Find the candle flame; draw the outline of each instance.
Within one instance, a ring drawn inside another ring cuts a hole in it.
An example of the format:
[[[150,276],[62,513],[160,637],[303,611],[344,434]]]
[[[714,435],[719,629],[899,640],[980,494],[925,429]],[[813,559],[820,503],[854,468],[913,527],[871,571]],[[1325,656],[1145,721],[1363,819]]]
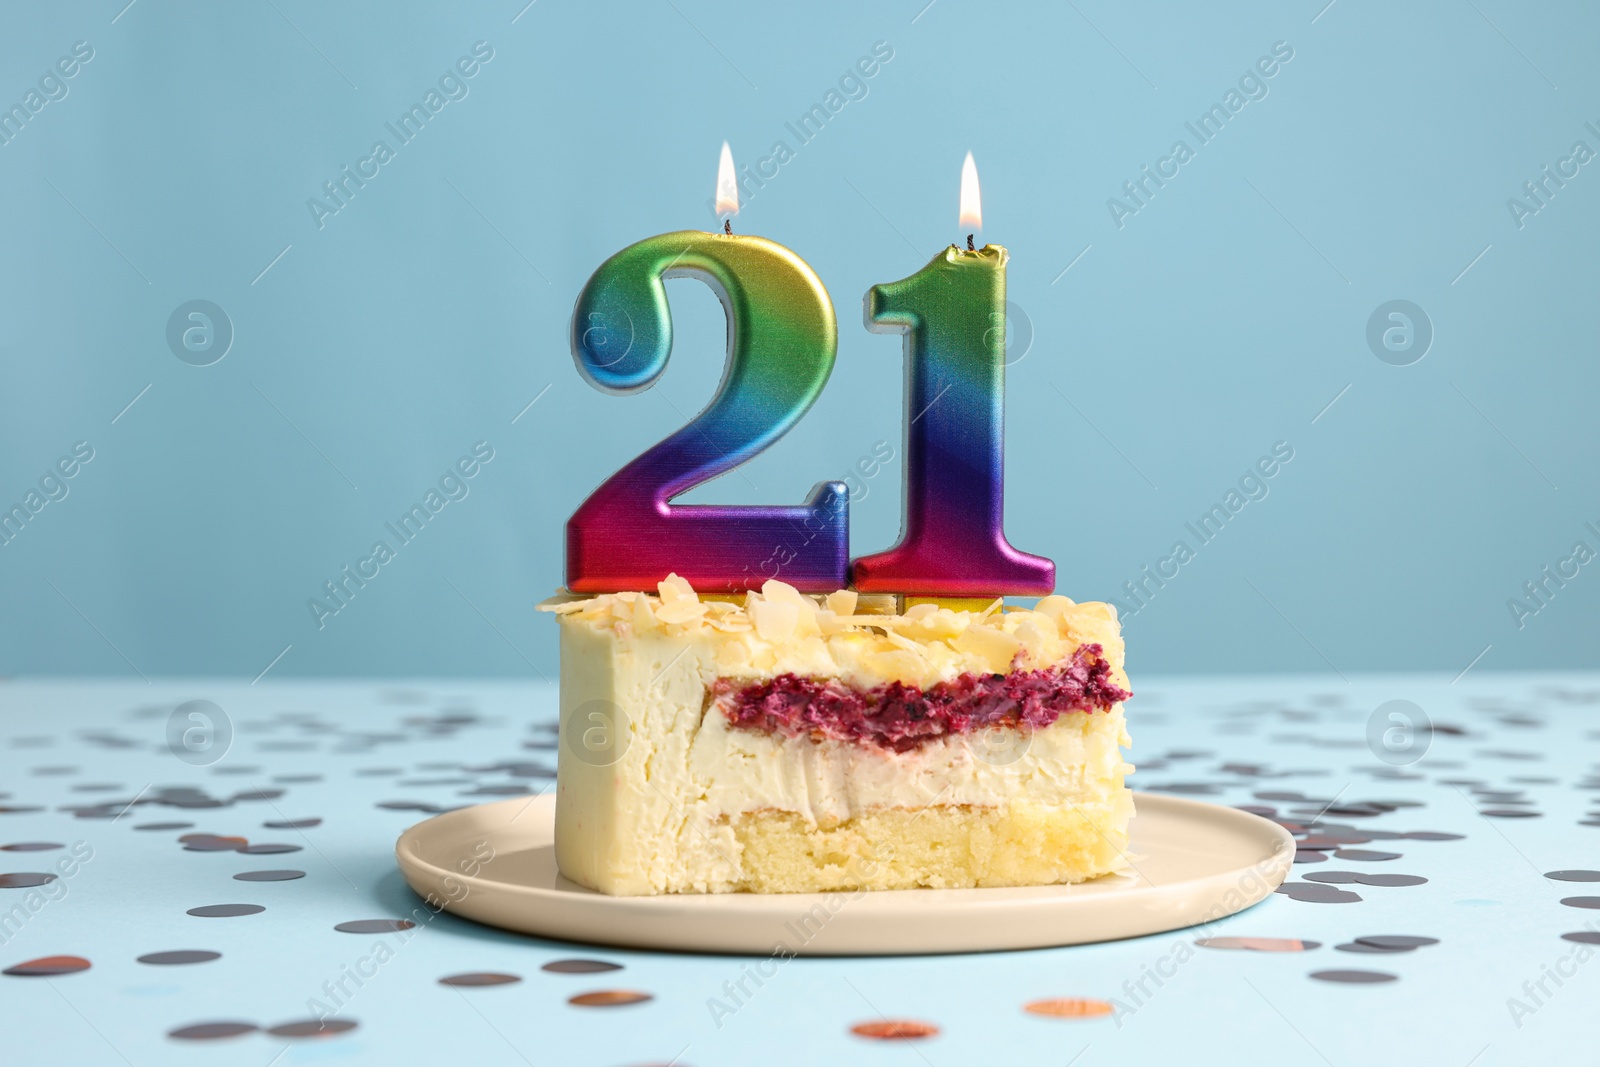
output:
[[[726,140],[722,145],[718,169],[715,200],[715,210],[719,218],[725,220],[739,213],[739,203],[737,179],[730,147]]]
[[[959,228],[965,232],[975,232],[982,230],[982,214],[979,182],[976,168],[972,153],[968,152],[962,167],[960,191]]]

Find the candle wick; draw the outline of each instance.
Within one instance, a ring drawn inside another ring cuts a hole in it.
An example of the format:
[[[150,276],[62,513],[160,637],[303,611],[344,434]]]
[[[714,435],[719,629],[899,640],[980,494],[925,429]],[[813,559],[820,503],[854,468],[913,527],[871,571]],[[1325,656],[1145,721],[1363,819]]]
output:
[[[967,251],[975,251],[974,236],[973,234],[967,234]]]
[[[724,234],[732,236],[731,223],[731,219],[724,219]]]

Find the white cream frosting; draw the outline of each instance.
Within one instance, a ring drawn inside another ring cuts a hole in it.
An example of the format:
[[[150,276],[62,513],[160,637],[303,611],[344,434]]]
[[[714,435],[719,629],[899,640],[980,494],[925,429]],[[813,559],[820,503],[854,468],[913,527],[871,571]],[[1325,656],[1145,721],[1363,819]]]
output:
[[[1062,595],[1042,598],[1033,609],[1002,609],[998,600],[983,612],[959,611],[924,603],[901,614],[861,614],[855,591],[843,590],[819,599],[804,595],[785,583],[770,580],[740,603],[701,599],[687,582],[675,575],[658,584],[658,596],[624,591],[583,600],[555,598],[539,607],[560,614],[564,624],[612,631],[620,639],[659,632],[669,637],[700,638],[713,650],[712,677],[761,678],[787,673],[814,678],[838,678],[864,690],[895,681],[927,688],[967,673],[1008,673],[1014,664],[1028,670],[1047,667],[1068,659],[1081,644],[1097,643],[1112,669],[1110,680],[1123,689],[1130,688],[1123,670],[1124,651],[1115,607],[1101,602],[1076,603]]]

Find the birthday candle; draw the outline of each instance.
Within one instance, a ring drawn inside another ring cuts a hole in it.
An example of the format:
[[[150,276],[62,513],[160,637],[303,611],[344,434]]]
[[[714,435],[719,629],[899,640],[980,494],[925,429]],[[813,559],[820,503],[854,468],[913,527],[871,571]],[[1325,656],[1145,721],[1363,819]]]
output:
[[[649,237],[611,256],[592,276],[576,301],[571,342],[578,369],[594,386],[611,393],[632,393],[651,387],[666,367],[672,344],[671,317],[663,280],[684,275],[702,280],[719,295],[729,320],[727,364],[720,389],[705,410],[683,427],[630,462],[593,492],[572,516],[567,527],[567,586],[576,593],[650,589],[674,571],[705,592],[739,592],[776,578],[804,591],[834,591],[848,582],[848,494],[842,481],[820,482],[802,505],[673,505],[672,498],[747,461],[781,437],[815,403],[836,360],[837,326],[832,303],[818,276],[794,251],[762,237],[733,234],[725,221],[723,233],[684,231]],[[724,144],[718,185],[719,211],[729,217],[738,211],[731,156]]]
[[[907,385],[904,525],[900,542],[889,550],[857,559],[852,568],[857,590],[959,598],[1050,594],[1054,587],[1054,562],[1013,548],[1003,532],[1003,428],[1005,369],[1006,248],[991,243],[977,249],[969,234],[965,251],[952,244],[920,271],[904,280],[873,286],[865,299],[868,330],[905,335]],[[962,172],[962,228],[982,229],[976,170],[969,152]]]

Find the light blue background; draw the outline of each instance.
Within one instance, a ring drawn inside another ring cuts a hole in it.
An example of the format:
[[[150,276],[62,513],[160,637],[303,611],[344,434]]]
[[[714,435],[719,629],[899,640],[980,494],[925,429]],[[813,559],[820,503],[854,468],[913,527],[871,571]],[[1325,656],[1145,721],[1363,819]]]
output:
[[[788,243],[818,270],[840,311],[839,361],[827,392],[793,434],[736,474],[695,492],[701,502],[796,502],[820,478],[838,477],[901,427],[899,343],[860,328],[860,297],[871,284],[907,276],[952,238],[961,155],[974,151],[983,177],[988,238],[1011,248],[1010,294],[1035,336],[1009,377],[1007,524],[1014,544],[1058,560],[1060,590],[1081,600],[1117,596],[1280,439],[1295,459],[1129,623],[1132,672],[1596,667],[1600,578],[1586,568],[1519,631],[1505,603],[1600,520],[1593,409],[1600,167],[1589,165],[1519,230],[1505,202],[1600,123],[1599,10],[1572,2],[1529,10],[1504,0],[1423,3],[1035,4],[810,4],[784,9],[700,0],[421,4],[100,0],[8,7],[0,23],[0,103],[16,102],[78,40],[95,56],[1,153],[0,503],[11,504],[80,439],[96,456],[0,555],[0,672],[172,675],[429,674],[554,675],[554,626],[530,608],[560,583],[563,521],[599,480],[704,405],[721,373],[721,309],[696,282],[673,283],[679,347],[660,388],[621,400],[584,385],[566,352],[566,323],[578,287],[610,252],[655,232],[704,225],[721,140],[750,163],[783,138],[797,155],[749,204],[737,228]],[[496,450],[469,490],[320,631],[305,604],[480,439]],[[306,204],[479,40],[495,51],[469,88],[320,230]],[[1295,58],[1121,230],[1105,203],[1175,140],[1278,40]],[[229,354],[207,368],[181,363],[164,341],[168,315],[192,298],[219,303],[237,331]],[[1427,357],[1406,368],[1381,363],[1364,340],[1368,315],[1395,297],[1417,302],[1436,329]],[[895,57],[804,147],[786,129],[880,40]],[[853,552],[882,549],[898,530],[898,473],[889,470],[853,506]]]

